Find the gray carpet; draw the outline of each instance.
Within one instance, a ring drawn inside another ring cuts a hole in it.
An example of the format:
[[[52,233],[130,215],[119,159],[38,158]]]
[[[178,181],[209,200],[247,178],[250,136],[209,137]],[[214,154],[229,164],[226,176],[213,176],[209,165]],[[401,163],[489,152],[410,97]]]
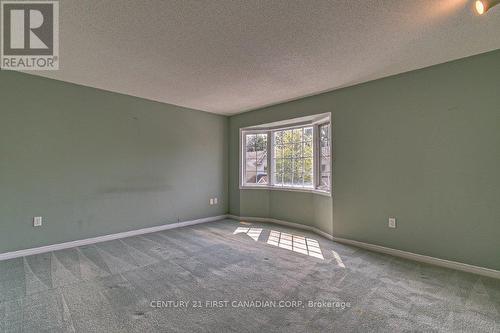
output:
[[[0,332],[7,332],[256,332],[320,332],[389,332],[412,331],[467,332],[500,332],[500,281],[414,262],[335,243],[311,233],[270,224],[245,224],[226,220],[181,229],[177,229],[0,262]]]

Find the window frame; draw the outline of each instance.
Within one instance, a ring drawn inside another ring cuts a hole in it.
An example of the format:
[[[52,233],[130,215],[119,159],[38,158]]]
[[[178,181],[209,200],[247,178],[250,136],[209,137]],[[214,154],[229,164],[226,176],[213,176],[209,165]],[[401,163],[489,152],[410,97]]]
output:
[[[271,156],[271,171],[275,171],[275,164],[274,166],[275,159],[274,154],[275,150],[273,149],[274,145],[274,133],[278,131],[293,130],[293,129],[311,127],[313,131],[312,146],[313,151],[311,156],[313,160],[311,186],[286,186],[276,185],[274,180],[274,174],[277,172],[271,172],[272,174],[271,183],[267,186],[279,189],[297,189],[308,190],[306,191],[312,190],[316,188],[315,183],[315,175],[314,156],[315,152],[314,131],[314,124],[300,124],[302,125],[297,125],[281,127],[276,128],[269,130],[269,134],[271,138],[271,144],[269,152]],[[302,155],[300,159],[305,159]]]
[[[270,180],[270,175],[271,165],[270,167],[271,160],[269,154],[271,147],[270,143],[270,139],[271,133],[267,130],[249,130],[241,131],[240,129],[240,187],[253,188],[266,188],[272,186]],[[254,184],[245,182],[246,168],[246,139],[245,141],[247,135],[252,135],[255,134],[266,134],[267,136],[266,146],[267,154],[267,176],[268,180],[267,184],[260,184],[256,183]]]
[[[330,117],[324,118],[317,121],[297,122],[291,122],[285,125],[256,128],[240,128],[239,143],[239,189],[260,189],[284,191],[315,193],[326,196],[331,197],[332,193],[332,186],[333,174],[332,166],[333,162],[332,153],[332,123]],[[274,132],[279,131],[306,127],[313,127],[313,153],[312,186],[308,187],[304,186],[286,186],[274,185],[275,181],[274,176],[275,172],[274,145]],[[245,183],[246,167],[246,136],[254,134],[263,134],[267,134],[267,184],[249,184]],[[328,190],[319,188],[320,177],[321,173],[319,126],[330,123],[329,148],[330,146],[330,184]]]
[[[313,136],[316,135],[314,138],[315,152],[316,154],[313,161],[313,167],[315,170],[315,188],[320,191],[328,192],[332,192],[333,169],[332,167],[333,161],[332,151],[333,153],[332,145],[332,124],[330,119],[326,120],[320,121],[314,124]],[[320,127],[329,124],[329,142],[330,172],[329,170],[330,177],[330,181],[329,185],[328,190],[324,190],[320,188],[321,182],[321,144],[320,131]],[[317,161],[316,165],[314,167],[314,161]]]

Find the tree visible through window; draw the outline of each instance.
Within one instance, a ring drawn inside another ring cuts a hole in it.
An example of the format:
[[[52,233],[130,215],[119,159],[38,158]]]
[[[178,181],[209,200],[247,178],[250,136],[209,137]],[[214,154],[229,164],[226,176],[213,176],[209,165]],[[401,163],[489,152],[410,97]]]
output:
[[[313,187],[313,127],[307,127],[273,131],[274,146],[274,186],[288,186],[309,187]]]

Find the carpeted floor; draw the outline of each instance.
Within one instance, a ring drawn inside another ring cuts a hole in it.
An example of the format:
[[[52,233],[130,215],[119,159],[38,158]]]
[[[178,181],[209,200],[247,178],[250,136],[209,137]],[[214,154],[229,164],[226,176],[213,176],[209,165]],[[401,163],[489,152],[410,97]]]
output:
[[[270,224],[248,224],[227,220],[177,229],[0,262],[0,332],[7,332],[227,332],[231,331],[244,332],[389,332],[412,331],[473,332],[500,332],[500,281],[414,262],[338,244],[311,233]]]

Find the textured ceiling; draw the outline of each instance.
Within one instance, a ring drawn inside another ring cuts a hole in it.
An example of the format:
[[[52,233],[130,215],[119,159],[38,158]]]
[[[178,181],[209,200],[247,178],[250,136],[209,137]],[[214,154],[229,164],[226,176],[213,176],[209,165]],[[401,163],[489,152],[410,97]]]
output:
[[[500,6],[480,18],[471,11],[472,0],[273,0],[259,1],[251,0],[203,1],[185,0],[149,1],[105,0],[61,0],[60,5],[60,52],[61,70],[54,72],[35,72],[34,74],[168,103],[221,114],[232,114],[351,85],[500,48]]]

